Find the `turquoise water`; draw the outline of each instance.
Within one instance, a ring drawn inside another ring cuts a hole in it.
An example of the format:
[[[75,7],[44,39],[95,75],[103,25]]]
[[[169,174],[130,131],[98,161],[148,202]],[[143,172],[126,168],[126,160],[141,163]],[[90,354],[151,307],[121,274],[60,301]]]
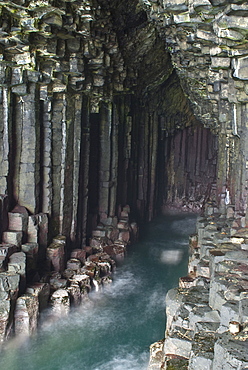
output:
[[[191,215],[182,215],[163,216],[150,223],[142,232],[142,237],[140,241],[129,248],[127,257],[114,275],[114,282],[103,291],[91,294],[90,302],[85,305],[72,311],[70,315],[55,322],[46,322],[35,336],[28,340],[23,341],[14,340],[9,343],[7,349],[1,354],[0,363],[0,369],[9,370],[143,370],[147,368],[149,357],[149,348],[150,344],[163,338],[165,327],[165,295],[168,289],[177,286],[179,277],[187,274],[188,248],[188,237],[195,229],[195,217]]]

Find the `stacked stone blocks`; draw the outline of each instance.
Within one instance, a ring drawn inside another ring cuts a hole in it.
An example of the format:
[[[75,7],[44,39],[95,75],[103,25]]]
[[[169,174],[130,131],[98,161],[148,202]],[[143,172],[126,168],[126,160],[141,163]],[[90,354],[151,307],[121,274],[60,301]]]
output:
[[[9,229],[3,232],[3,241],[0,247],[1,266],[0,277],[0,309],[1,313],[0,326],[0,337],[2,344],[13,335],[26,337],[32,335],[37,329],[40,313],[49,307],[48,316],[54,319],[68,314],[71,306],[79,306],[90,299],[88,293],[93,290],[97,291],[107,284],[112,282],[111,275],[116,266],[116,262],[124,258],[127,246],[137,238],[138,229],[136,223],[130,223],[129,218],[130,209],[128,205],[122,209],[119,220],[116,217],[108,221],[108,225],[101,224],[93,231],[90,245],[80,249],[74,249],[68,257],[66,236],[57,235],[48,246],[44,246],[44,230],[48,230],[46,215],[41,214],[29,216],[27,210],[23,207],[17,206],[13,211],[8,213]],[[39,253],[40,247],[45,248],[45,256]],[[39,269],[42,263],[43,270]]]
[[[151,346],[151,353],[149,369],[153,370],[171,367],[176,358],[184,366],[189,369],[212,369],[241,368],[246,368],[248,364],[248,357],[245,351],[248,341],[247,300],[248,252],[247,247],[248,235],[247,228],[238,227],[233,229],[233,219],[229,219],[218,213],[210,214],[206,207],[205,216],[199,217],[197,223],[197,233],[190,238],[190,254],[188,266],[188,276],[179,279],[179,287],[168,291],[166,298],[166,309],[167,319],[165,339]],[[156,357],[158,343],[164,355],[162,359],[160,355]],[[242,220],[236,220],[240,224]]]

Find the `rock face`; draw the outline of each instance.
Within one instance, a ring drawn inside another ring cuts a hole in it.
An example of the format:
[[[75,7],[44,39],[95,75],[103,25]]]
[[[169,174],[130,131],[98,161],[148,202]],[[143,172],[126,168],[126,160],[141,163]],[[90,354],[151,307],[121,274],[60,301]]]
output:
[[[188,210],[199,210],[209,197],[215,197],[218,206],[223,207],[225,200],[234,205],[237,212],[246,213],[246,165],[247,155],[246,140],[247,132],[246,121],[247,89],[246,62],[246,3],[241,1],[237,3],[200,1],[183,2],[157,1],[99,1],[95,3],[87,1],[80,5],[75,1],[63,1],[57,4],[51,1],[3,1],[0,7],[1,17],[0,30],[1,62],[0,77],[1,157],[0,194],[8,194],[10,209],[19,204],[26,207],[32,216],[41,213],[50,215],[49,232],[51,237],[60,233],[70,239],[72,245],[85,245],[99,221],[109,223],[117,214],[118,205],[129,204],[137,220],[151,219],[161,208],[176,207]],[[27,221],[35,239],[35,219]]]
[[[207,210],[205,216],[198,219],[197,226],[197,234],[190,240],[190,255],[188,269],[188,279],[182,277],[179,282],[179,288],[170,290],[166,297],[166,308],[167,320],[165,340],[154,343],[151,347],[151,355],[149,369],[176,368],[183,366],[189,369],[245,369],[248,365],[247,347],[248,337],[247,297],[248,251],[246,247],[248,232],[247,228],[236,229],[232,227],[233,220],[225,218],[220,213],[215,213],[209,216]],[[159,347],[159,352],[153,350]]]
[[[25,325],[25,333],[32,333],[38,313],[29,309],[40,300],[46,302],[47,290],[25,292],[27,285],[49,284],[56,308],[59,302],[65,302],[65,312],[70,301],[79,304],[93,284],[98,290],[103,282],[108,283],[110,267],[114,267],[114,261],[124,257],[127,244],[137,237],[137,225],[131,222],[150,220],[160,211],[177,208],[188,211],[200,211],[205,208],[206,217],[216,214],[228,221],[229,233],[248,226],[247,198],[248,164],[247,130],[248,74],[247,40],[248,8],[245,1],[205,0],[174,1],[166,0],[136,0],[36,1],[17,0],[0,2],[0,234],[2,243],[0,248],[1,300],[1,338],[9,337],[14,321],[13,307],[17,305],[20,328]],[[239,323],[236,304],[232,304],[221,294],[223,281],[215,280],[204,288],[205,304],[193,308],[190,330],[180,324],[166,342],[170,352],[181,344],[179,358],[170,358],[174,365],[182,364],[189,353],[196,353],[190,360],[191,368],[199,366],[195,341],[197,317],[202,317],[210,325],[220,324],[225,332],[230,323],[226,318]],[[189,265],[190,276],[180,280],[183,289],[194,289],[195,275],[211,280],[215,264],[221,268],[220,273],[228,273],[218,261],[223,257],[211,237],[215,233],[214,224],[207,223],[206,229],[198,229],[198,242],[207,231],[210,243],[199,245],[200,255],[193,253]],[[215,341],[223,356],[237,358],[228,349],[231,345],[228,339]],[[203,360],[205,366],[216,360],[210,355]],[[246,315],[245,303],[239,307],[239,315]],[[236,258],[233,254],[228,263],[235,269]],[[231,241],[231,250],[241,253]],[[209,248],[215,253],[207,259]],[[242,253],[247,249],[243,242]],[[159,347],[153,350],[161,354]]]
[[[130,8],[127,12],[125,2],[94,3],[87,1],[80,5],[75,1],[62,1],[56,5],[53,1],[4,2],[0,4],[1,20],[0,26],[1,36],[0,91],[1,151],[0,194],[8,194],[10,211],[19,203],[31,213],[28,223],[30,242],[35,242],[35,227],[40,222],[32,217],[40,213],[50,215],[49,232],[51,237],[60,234],[64,235],[75,245],[85,246],[99,220],[110,225],[117,214],[119,205],[129,204],[137,220],[150,219],[165,203],[186,208],[199,208],[216,177],[217,139],[215,133],[201,125],[195,117],[190,103],[182,89],[180,81],[173,67],[165,42],[148,19],[145,11],[137,1],[129,1]]]
[[[216,187],[217,204],[221,207],[225,201],[235,206],[235,210],[246,213],[247,203],[247,121],[246,123],[248,97],[247,92],[247,41],[246,36],[247,14],[247,1],[203,1],[193,0],[186,2],[182,1],[144,2],[147,6],[148,17],[156,24],[170,52],[173,66],[175,67],[185,94],[189,97],[195,117],[207,127],[218,134],[218,149]]]
[[[128,246],[137,236],[138,228],[135,222],[130,223],[130,206],[124,206],[120,213],[122,218],[116,219],[115,226],[100,224],[92,233],[91,246],[86,246],[81,249],[74,249],[69,256],[66,237],[58,234],[46,248],[46,255],[39,254],[39,249],[43,244],[44,222],[41,223],[42,227],[37,229],[37,241],[41,240],[41,243],[28,242],[21,245],[2,243],[0,247],[1,264],[0,279],[0,346],[13,335],[20,336],[30,336],[36,331],[40,314],[45,309],[50,308],[47,318],[53,320],[69,313],[71,306],[78,306],[89,300],[89,293],[94,290],[98,291],[108,284],[112,282],[112,274],[119,260],[124,258]],[[8,215],[11,227],[14,218],[21,219],[17,214],[13,215],[10,211]],[[20,244],[25,237],[24,232],[18,231],[20,235]],[[44,221],[44,217],[36,215],[32,218],[40,218]],[[125,232],[125,241],[123,236]]]

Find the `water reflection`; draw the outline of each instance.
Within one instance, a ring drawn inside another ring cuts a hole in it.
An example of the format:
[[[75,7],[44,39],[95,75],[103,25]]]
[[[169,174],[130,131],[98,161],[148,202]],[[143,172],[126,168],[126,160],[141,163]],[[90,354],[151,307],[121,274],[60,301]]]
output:
[[[164,251],[161,253],[161,257],[160,259],[162,263],[170,265],[176,265],[180,263],[182,259],[183,255],[183,251],[181,250],[166,250],[168,251]]]
[[[113,284],[108,285],[104,290],[91,294],[90,300],[81,307],[73,310],[67,318],[61,318],[57,321],[48,321],[44,315],[45,324],[30,340],[23,340],[19,343],[17,339],[9,343],[0,360],[0,369],[9,370],[143,370],[147,368],[149,357],[149,347],[151,343],[163,338],[165,326],[165,295],[167,290],[178,284],[178,277],[186,274],[187,266],[188,234],[194,231],[195,220],[193,216],[180,215],[178,216],[162,217],[152,222],[146,230],[141,241],[129,249],[128,256],[123,263],[116,271]]]

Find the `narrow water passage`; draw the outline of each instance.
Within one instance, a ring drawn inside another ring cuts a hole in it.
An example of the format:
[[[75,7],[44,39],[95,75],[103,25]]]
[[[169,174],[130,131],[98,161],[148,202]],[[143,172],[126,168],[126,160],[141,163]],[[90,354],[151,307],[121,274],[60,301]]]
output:
[[[16,339],[8,344],[8,349],[1,355],[0,364],[0,369],[11,370],[145,370],[148,364],[150,344],[163,338],[165,327],[165,295],[168,289],[177,286],[179,277],[187,274],[188,250],[188,237],[195,229],[195,215],[182,215],[165,216],[158,218],[149,224],[139,242],[129,248],[128,255],[123,264],[119,266],[114,276],[114,283],[102,291],[91,295],[91,303],[77,309],[66,318],[61,319],[54,323],[47,323],[37,334],[27,341],[19,343]]]

